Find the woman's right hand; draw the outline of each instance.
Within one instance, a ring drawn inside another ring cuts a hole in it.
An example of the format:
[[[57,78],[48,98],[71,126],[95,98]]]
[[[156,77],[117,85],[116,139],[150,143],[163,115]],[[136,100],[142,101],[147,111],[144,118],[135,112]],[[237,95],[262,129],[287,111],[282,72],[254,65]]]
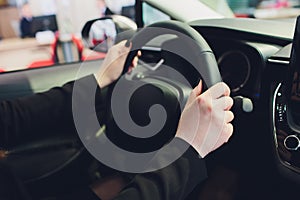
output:
[[[201,95],[202,89],[202,81],[196,86],[191,93],[181,116],[176,134],[176,136],[186,141],[193,146],[198,153],[203,158],[209,153],[215,150],[228,141],[233,132],[233,127],[231,123],[234,117],[233,113],[230,110],[233,105],[233,100],[230,96],[230,88],[224,83],[218,83],[213,86],[203,93]]]

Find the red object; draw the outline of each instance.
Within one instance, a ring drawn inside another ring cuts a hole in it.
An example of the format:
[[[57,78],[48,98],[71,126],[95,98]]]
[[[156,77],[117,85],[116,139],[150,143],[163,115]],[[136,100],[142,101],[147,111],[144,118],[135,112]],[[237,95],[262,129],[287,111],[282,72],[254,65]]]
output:
[[[235,14],[235,17],[240,18],[248,18],[251,17],[247,14]]]
[[[57,50],[58,52],[58,47],[60,43],[59,38],[59,34],[57,31],[55,34],[55,39],[53,43],[51,45],[51,58],[47,60],[45,60],[35,61],[30,64],[29,64],[27,68],[37,68],[42,67],[55,65],[55,64],[60,62]],[[104,53],[94,52],[92,55],[88,56],[89,55],[85,56],[83,54],[84,46],[81,39],[73,35],[71,40],[72,42],[75,46],[77,50],[78,54],[79,61],[92,60],[101,59],[105,58],[106,54],[107,53]]]
[[[278,8],[289,7],[289,4],[287,0],[277,0],[276,5],[275,3],[275,8]]]
[[[75,45],[77,48],[79,56],[79,59],[82,60],[82,57],[84,46],[81,39],[73,35],[72,36],[72,41]]]
[[[57,50],[60,43],[59,39],[59,35],[60,34],[56,33],[55,41],[54,42],[51,46],[52,52],[51,51],[52,56],[52,60],[56,63],[60,63]],[[73,35],[71,37],[71,41],[75,46],[77,50],[78,54],[79,61],[80,60],[82,60],[82,56],[84,47],[82,42],[81,39]]]
[[[53,61],[54,60],[40,60],[42,61],[37,61],[33,62],[30,64],[29,64],[27,68],[36,68],[48,66],[51,66],[55,64]]]

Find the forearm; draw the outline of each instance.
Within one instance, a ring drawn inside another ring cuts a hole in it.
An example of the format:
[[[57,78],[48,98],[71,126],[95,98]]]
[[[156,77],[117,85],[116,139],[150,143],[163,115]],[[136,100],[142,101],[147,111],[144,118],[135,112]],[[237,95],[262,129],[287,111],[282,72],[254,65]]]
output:
[[[14,100],[0,102],[0,147],[6,147],[16,143],[16,141],[29,134],[35,134],[42,133],[46,130],[61,130],[66,129],[71,130],[75,130],[72,113],[72,95],[74,82],[70,82],[61,87],[54,88],[46,92],[24,97]],[[97,83],[93,75],[77,80],[77,85],[82,97],[85,97],[85,92],[91,84],[97,84]],[[101,98],[97,98],[97,104],[101,104]],[[100,96],[100,88],[98,88],[97,96]]]

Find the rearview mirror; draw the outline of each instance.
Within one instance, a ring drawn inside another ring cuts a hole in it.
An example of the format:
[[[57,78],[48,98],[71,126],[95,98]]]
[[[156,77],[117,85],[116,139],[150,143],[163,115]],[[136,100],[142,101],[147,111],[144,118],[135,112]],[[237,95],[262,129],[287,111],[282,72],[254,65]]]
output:
[[[84,43],[86,47],[98,52],[107,52],[111,46],[120,41],[124,39],[129,39],[136,30],[137,30],[137,26],[135,22],[128,18],[124,16],[116,15],[108,16],[101,18],[92,20],[87,22],[84,26],[82,32],[82,36]],[[120,33],[124,32],[129,30],[132,34],[122,34],[121,33],[122,37],[120,37]]]

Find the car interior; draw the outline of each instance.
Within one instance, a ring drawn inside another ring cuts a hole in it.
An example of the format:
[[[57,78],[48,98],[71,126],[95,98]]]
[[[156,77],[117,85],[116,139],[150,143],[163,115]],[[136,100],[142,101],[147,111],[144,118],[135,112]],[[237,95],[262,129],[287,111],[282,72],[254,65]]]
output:
[[[297,199],[300,181],[299,142],[299,66],[300,19],[293,23],[243,18],[207,19],[184,23],[173,20],[154,23],[137,31],[132,25],[128,27],[118,17],[110,16],[87,22],[82,31],[83,39],[89,40],[89,30],[96,21],[112,19],[117,28],[118,35],[116,41],[128,39],[132,42],[132,51],[129,55],[125,64],[125,68],[129,66],[138,49],[142,52],[138,65],[132,73],[123,75],[118,81],[129,88],[124,98],[124,105],[128,105],[131,119],[140,126],[146,126],[149,122],[148,111],[153,104],[160,104],[165,108],[167,115],[166,123],[158,135],[145,139],[137,139],[122,132],[115,121],[110,109],[105,113],[106,135],[117,145],[131,152],[146,152],[159,149],[171,139],[175,133],[181,110],[192,88],[198,84],[199,80],[203,80],[206,88],[220,81],[227,83],[231,89],[231,95],[235,100],[233,111],[235,115],[233,136],[228,143],[206,157],[208,176],[207,180],[197,186],[187,199]],[[7,151],[6,161],[12,165],[25,183],[34,197],[46,199],[88,184],[94,180],[115,172],[115,170],[100,163],[89,152],[89,148],[84,146],[75,133],[67,133],[55,126],[54,130],[43,130],[40,138],[27,138]],[[100,58],[68,63],[62,63],[51,66],[34,68],[1,73],[0,86],[0,100],[8,100],[45,91],[96,72],[104,59]],[[102,91],[108,97],[106,104],[110,107],[111,92],[114,88],[110,87]]]

